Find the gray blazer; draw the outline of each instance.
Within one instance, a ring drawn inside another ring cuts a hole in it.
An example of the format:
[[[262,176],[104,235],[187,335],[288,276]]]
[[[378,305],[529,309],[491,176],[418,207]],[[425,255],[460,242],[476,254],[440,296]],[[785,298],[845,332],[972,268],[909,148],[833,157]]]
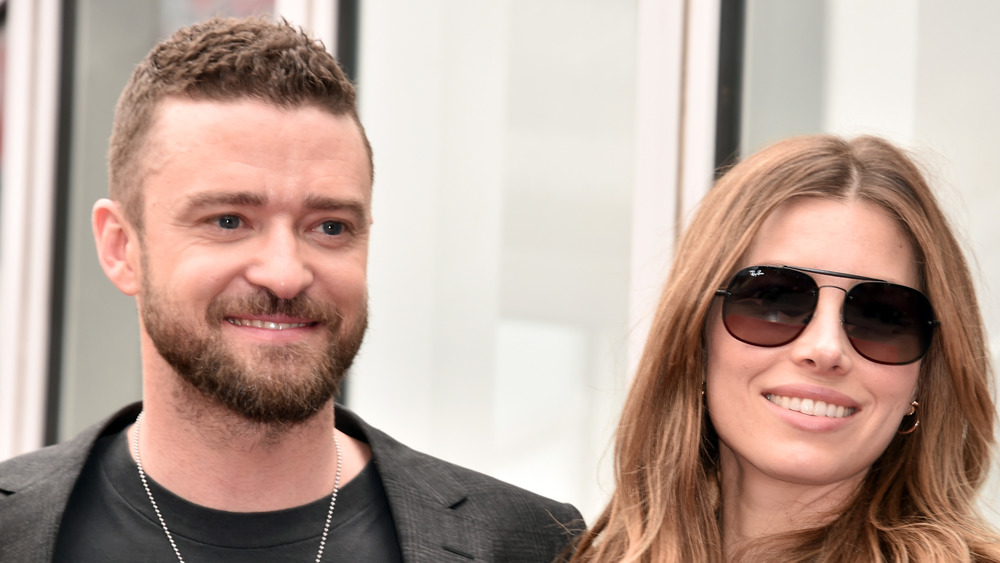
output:
[[[580,513],[572,506],[555,502],[487,476],[414,451],[366,423],[346,408],[337,406],[337,428],[369,444],[388,499],[405,562],[466,562],[471,561],[548,562],[559,556],[584,526]],[[141,409],[138,402],[123,409],[109,419],[82,432],[72,440],[0,463],[0,563],[51,562],[61,519],[76,480],[98,436],[119,431],[133,422]]]

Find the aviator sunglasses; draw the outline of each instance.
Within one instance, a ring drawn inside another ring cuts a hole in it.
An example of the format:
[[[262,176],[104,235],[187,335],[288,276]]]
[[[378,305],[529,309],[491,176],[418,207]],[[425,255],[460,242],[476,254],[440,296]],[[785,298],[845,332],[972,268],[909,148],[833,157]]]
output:
[[[868,277],[822,270],[784,266],[753,266],[738,271],[727,288],[717,290],[715,294],[723,297],[722,315],[725,328],[734,338],[748,344],[764,347],[778,347],[793,341],[801,334],[813,316],[818,300],[820,287],[833,287],[846,293],[841,315],[842,324],[851,345],[860,355],[875,363],[891,365],[909,364],[922,358],[930,346],[937,322],[928,298],[916,289]],[[862,281],[849,289],[817,284],[810,273]]]

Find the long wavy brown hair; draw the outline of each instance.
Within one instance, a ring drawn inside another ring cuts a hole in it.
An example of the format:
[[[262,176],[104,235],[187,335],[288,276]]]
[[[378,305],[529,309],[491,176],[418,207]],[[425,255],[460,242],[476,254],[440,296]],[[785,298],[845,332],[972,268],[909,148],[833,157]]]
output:
[[[896,436],[867,474],[852,498],[823,526],[757,540],[739,559],[762,561],[842,563],[894,561],[1000,562],[1000,537],[976,510],[976,497],[988,473],[994,437],[995,408],[991,396],[991,367],[973,283],[963,252],[919,168],[903,151],[876,137],[845,140],[831,136],[808,136],[789,139],[759,152],[728,171],[705,197],[679,244],[617,431],[615,450],[616,487],[605,510],[580,540],[572,562],[720,562],[725,560],[720,522],[719,446],[700,393],[705,371],[705,325],[716,288],[725,286],[767,216],[786,201],[806,197],[874,203],[894,217],[914,247],[922,288],[933,304],[940,326],[920,367],[918,393],[920,425],[914,433]]]

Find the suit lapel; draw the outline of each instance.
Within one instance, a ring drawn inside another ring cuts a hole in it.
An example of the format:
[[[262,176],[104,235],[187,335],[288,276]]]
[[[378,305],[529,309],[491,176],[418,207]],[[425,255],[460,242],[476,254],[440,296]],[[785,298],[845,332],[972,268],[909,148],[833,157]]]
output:
[[[370,446],[391,510],[404,561],[411,562],[426,561],[461,562],[490,560],[493,551],[491,531],[478,521],[467,518],[457,509],[468,500],[468,490],[446,466],[405,446],[382,432],[369,426],[348,410],[337,405],[337,427],[351,435],[352,426],[361,433]]]
[[[386,460],[378,466],[392,512],[405,561],[459,561],[486,560],[492,550],[489,532],[478,523],[465,518],[456,510],[468,499],[449,475],[425,471],[417,473],[421,468],[409,467],[390,460]]]

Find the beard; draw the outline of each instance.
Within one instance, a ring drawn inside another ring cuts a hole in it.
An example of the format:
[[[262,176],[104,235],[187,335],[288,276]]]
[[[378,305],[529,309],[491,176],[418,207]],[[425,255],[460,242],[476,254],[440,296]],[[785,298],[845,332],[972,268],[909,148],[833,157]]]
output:
[[[306,420],[318,412],[338,393],[341,382],[359,349],[367,326],[367,311],[349,324],[334,306],[324,305],[303,294],[291,299],[280,299],[264,288],[255,294],[236,298],[216,297],[208,306],[203,330],[196,319],[185,318],[144,280],[142,288],[141,313],[145,329],[158,352],[184,381],[205,397],[252,422],[270,425],[296,424]],[[325,343],[321,346],[302,343],[284,344],[258,344],[248,353],[240,353],[222,339],[222,325],[228,318],[254,315],[278,315],[311,320],[325,332]]]

